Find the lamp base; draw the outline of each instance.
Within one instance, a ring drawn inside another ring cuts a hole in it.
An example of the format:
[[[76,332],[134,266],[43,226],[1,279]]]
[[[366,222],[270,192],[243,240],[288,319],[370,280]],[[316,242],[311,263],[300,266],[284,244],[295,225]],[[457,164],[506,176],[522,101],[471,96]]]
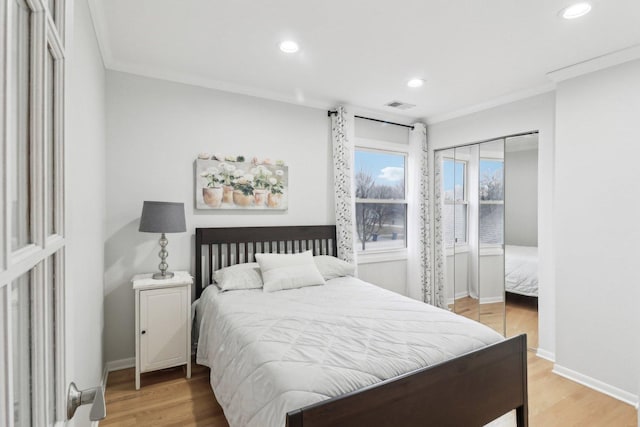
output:
[[[158,280],[169,279],[174,277],[174,273],[172,272],[163,272],[165,273],[159,272],[161,273],[154,273],[152,276],[153,279]]]

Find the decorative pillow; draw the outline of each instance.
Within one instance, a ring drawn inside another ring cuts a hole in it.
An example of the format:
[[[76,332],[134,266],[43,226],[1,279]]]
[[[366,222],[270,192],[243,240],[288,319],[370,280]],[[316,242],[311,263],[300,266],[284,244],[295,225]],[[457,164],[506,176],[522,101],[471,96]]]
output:
[[[260,266],[264,283],[263,290],[267,292],[298,288],[309,286],[326,284],[314,261],[311,250],[306,252],[295,254],[254,254]]]
[[[214,280],[218,286],[222,291],[248,289],[255,289],[263,287],[263,282],[259,264],[254,262],[234,265],[217,270],[213,273]]]
[[[349,276],[353,276],[355,273],[355,265],[349,263],[333,256],[321,255],[314,257],[314,262],[325,280],[330,280],[338,277]]]

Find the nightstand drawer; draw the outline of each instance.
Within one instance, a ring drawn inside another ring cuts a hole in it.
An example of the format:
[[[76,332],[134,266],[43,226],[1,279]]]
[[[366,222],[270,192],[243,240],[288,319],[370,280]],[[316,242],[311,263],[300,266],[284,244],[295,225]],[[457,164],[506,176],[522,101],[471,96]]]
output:
[[[140,291],[140,371],[143,372],[187,363],[188,356],[186,349],[189,319],[188,287],[180,287]]]

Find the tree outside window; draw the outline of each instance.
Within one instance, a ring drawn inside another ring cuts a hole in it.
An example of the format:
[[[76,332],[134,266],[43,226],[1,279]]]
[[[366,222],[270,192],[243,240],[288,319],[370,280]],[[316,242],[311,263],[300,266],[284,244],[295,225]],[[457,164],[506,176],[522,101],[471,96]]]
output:
[[[405,186],[406,154],[400,153],[363,149],[356,151],[355,159],[356,173],[355,179],[356,189],[356,223],[360,251],[381,251],[402,248],[406,248],[406,211],[407,207]]]

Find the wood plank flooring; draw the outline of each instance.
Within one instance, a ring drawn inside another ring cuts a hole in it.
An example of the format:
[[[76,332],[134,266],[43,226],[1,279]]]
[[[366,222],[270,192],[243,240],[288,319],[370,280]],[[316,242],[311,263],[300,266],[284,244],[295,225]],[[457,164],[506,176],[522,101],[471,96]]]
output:
[[[107,418],[100,422],[100,426],[175,426],[228,427],[224,414],[216,401],[210,386],[208,368],[194,364],[192,378],[187,381],[183,367],[142,374],[140,391],[135,391],[134,368],[110,373],[106,390]],[[528,352],[529,403],[530,427],[637,427],[637,415],[634,407],[551,373],[553,364]],[[523,331],[535,331],[537,344],[537,311],[507,303],[507,324],[508,334]],[[531,337],[530,346],[535,341]]]

